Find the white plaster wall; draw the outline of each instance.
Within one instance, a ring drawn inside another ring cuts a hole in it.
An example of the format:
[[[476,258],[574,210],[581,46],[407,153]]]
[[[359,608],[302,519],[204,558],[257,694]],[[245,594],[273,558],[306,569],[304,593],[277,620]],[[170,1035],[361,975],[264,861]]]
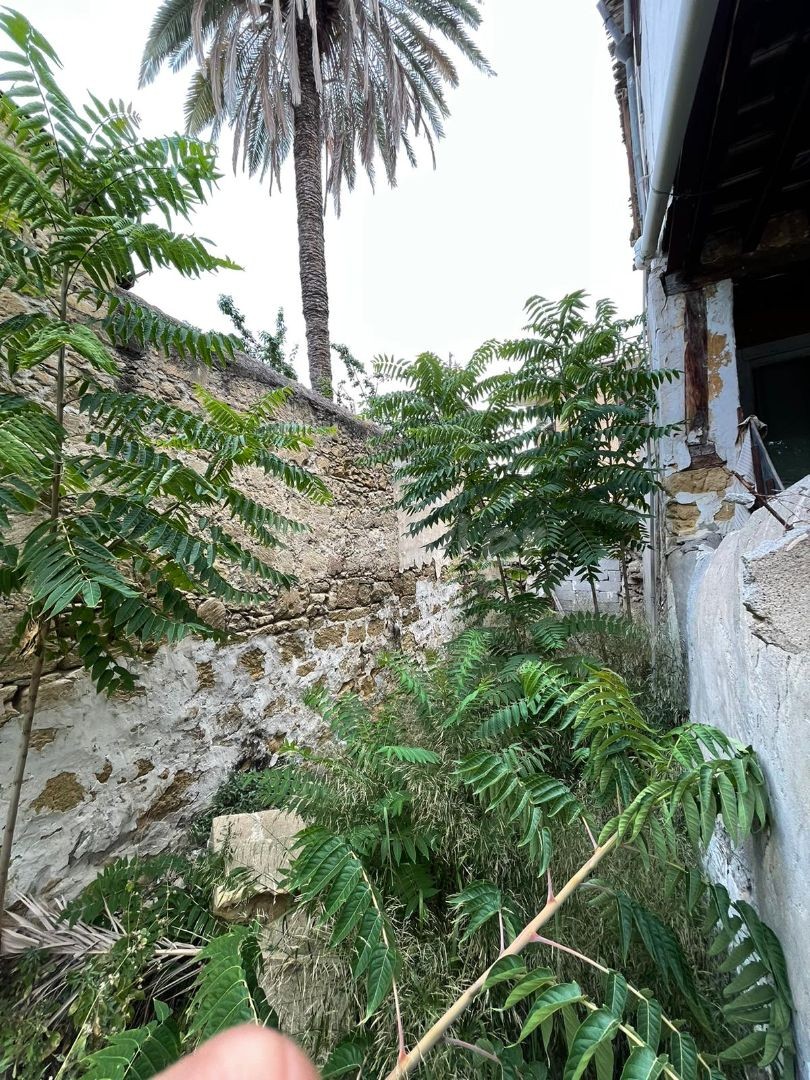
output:
[[[769,786],[773,822],[767,833],[741,851],[733,852],[724,836],[715,843],[708,862],[713,875],[728,886],[733,896],[749,899],[778,934],[784,947],[795,1000],[800,1054],[805,1076],[810,1075],[810,850],[810,560],[810,476],[779,498],[779,511],[797,525],[787,532],[764,508],[753,514],[748,524],[725,538],[713,554],[704,551],[698,560],[688,599],[688,630],[691,719],[696,722],[714,724],[758,752]]]
[[[707,311],[709,384],[709,420],[710,434],[718,455],[733,468],[737,455],[739,388],[736,358],[736,341],[734,325],[733,282],[728,279],[706,287],[705,294]]]
[[[684,371],[684,333],[685,303],[682,295],[666,296],[661,281],[662,265],[657,261],[651,267],[648,280],[646,314],[652,366],[655,370]],[[664,383],[660,389],[658,419],[660,425],[681,424],[684,418],[684,381],[680,377],[671,382]],[[689,467],[691,460],[682,431],[660,440],[658,448],[659,463],[665,474]]]
[[[164,646],[141,670],[137,693],[111,698],[96,694],[83,671],[56,674],[43,681],[23,789],[11,869],[11,888],[27,893],[73,895],[115,856],[155,853],[178,845],[186,828],[204,811],[218,788],[240,762],[272,764],[276,750],[287,740],[315,746],[323,735],[322,721],[300,701],[304,691],[318,682],[334,693],[352,689],[372,697],[382,683],[377,658],[384,648],[437,649],[454,633],[456,585],[429,578],[421,579],[412,573],[402,579],[402,597],[393,592],[370,608],[334,608],[327,620],[299,620],[285,633],[256,633],[226,646],[190,638],[175,646]],[[19,735],[17,715],[0,722],[0,794],[9,792]]]

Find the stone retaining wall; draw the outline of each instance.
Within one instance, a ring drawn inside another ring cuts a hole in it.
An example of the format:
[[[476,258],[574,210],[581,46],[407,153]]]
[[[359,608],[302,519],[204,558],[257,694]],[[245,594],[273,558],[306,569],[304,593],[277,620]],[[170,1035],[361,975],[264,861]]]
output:
[[[43,680],[12,862],[12,888],[39,893],[73,893],[117,854],[160,851],[177,841],[178,833],[204,811],[216,789],[234,768],[270,763],[282,742],[289,738],[315,745],[323,733],[317,717],[301,704],[302,691],[316,683],[373,697],[380,683],[378,656],[383,649],[436,647],[452,633],[454,589],[403,532],[393,507],[393,492],[385,471],[361,464],[370,429],[350,414],[299,386],[283,412],[287,419],[333,428],[296,460],[325,479],[334,503],[318,507],[252,469],[241,478],[255,498],[310,527],[309,532],[291,537],[274,562],[297,577],[298,584],[268,605],[227,610],[215,600],[215,614],[236,636],[225,646],[193,640],[160,649],[144,663],[138,692],[113,699],[97,696],[87,678],[71,660],[51,664]],[[199,383],[237,407],[248,407],[263,393],[287,380],[242,356],[225,369],[195,367],[177,358],[121,353],[121,383],[188,408],[195,407],[194,386]],[[26,691],[28,662],[12,654],[0,674],[0,794],[9,788]],[[44,365],[26,377],[45,398],[51,392],[53,371]],[[25,308],[19,297],[0,291],[0,319]],[[0,612],[0,642],[9,641],[16,612]],[[68,409],[67,427],[80,434],[80,417]]]

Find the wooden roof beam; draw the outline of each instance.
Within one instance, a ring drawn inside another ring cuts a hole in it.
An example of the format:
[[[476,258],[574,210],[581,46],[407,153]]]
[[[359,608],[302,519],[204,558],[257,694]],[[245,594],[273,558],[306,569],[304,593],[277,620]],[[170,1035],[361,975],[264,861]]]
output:
[[[780,66],[780,83],[775,113],[780,118],[776,136],[776,151],[771,160],[765,183],[757,200],[749,223],[743,234],[743,251],[748,252],[755,250],[762,238],[767,223],[773,212],[780,193],[786,185],[798,153],[806,147],[808,136],[808,118],[810,114],[810,25],[806,25],[796,36]]]

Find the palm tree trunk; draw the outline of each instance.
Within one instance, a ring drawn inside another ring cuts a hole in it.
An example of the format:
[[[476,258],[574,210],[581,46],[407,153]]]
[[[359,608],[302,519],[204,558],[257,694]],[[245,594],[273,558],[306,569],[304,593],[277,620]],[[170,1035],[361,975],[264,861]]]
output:
[[[312,31],[308,18],[298,19],[296,30],[302,100],[294,108],[294,140],[293,144],[296,190],[299,249],[299,261],[303,312],[305,323],[311,388],[327,397],[332,398],[332,386],[329,324],[329,308],[325,256],[322,171],[321,162],[321,104],[315,78],[312,55]]]

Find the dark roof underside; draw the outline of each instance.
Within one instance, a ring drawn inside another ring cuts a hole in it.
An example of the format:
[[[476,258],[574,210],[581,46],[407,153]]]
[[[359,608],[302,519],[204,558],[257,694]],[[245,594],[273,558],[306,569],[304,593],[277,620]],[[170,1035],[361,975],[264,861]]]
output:
[[[721,263],[746,262],[760,254],[781,221],[781,247],[810,247],[808,224],[810,207],[810,3],[806,0],[722,0],[687,133],[667,225],[668,273],[686,279],[710,272]]]

